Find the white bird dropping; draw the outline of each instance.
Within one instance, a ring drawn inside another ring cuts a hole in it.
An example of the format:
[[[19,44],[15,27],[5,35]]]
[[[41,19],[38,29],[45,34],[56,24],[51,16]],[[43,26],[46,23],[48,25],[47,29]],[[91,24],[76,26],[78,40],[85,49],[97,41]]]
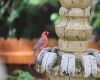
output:
[[[92,55],[82,55],[82,65],[84,69],[84,77],[89,77],[90,75],[95,76],[96,76],[97,72],[97,66],[95,57]]]
[[[38,55],[36,61],[37,64],[41,64],[44,56],[46,53],[47,52],[52,49],[48,47],[47,48],[43,48]]]
[[[44,57],[42,63],[42,70],[47,71],[45,72],[50,72],[51,71],[53,67],[56,62],[57,58],[57,54],[56,53],[48,52],[44,55]]]
[[[74,77],[75,73],[75,56],[71,54],[63,54],[61,61],[60,71],[63,75],[64,73],[69,75],[70,76]]]
[[[96,59],[97,65],[99,65],[100,67],[100,54],[94,54],[94,55]]]

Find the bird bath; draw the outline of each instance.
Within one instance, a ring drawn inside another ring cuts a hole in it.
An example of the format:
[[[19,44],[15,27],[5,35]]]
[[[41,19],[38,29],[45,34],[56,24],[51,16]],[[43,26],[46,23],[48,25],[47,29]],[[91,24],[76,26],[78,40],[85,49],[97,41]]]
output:
[[[89,80],[93,79],[94,80],[98,77],[100,77],[99,73],[100,71],[98,71],[99,69],[97,66],[97,64],[99,64],[100,55],[99,54],[98,55],[99,51],[92,49],[88,49],[88,41],[91,36],[92,32],[92,27],[89,25],[88,20],[88,19],[90,15],[90,8],[91,0],[60,0],[61,6],[60,10],[59,11],[60,19],[60,23],[55,26],[55,31],[59,38],[58,43],[58,48],[52,48],[54,49],[46,48],[42,49],[40,52],[40,53],[37,58],[36,64],[36,68],[37,72],[45,73],[45,71],[50,79],[51,80],[86,80],[84,79]]]

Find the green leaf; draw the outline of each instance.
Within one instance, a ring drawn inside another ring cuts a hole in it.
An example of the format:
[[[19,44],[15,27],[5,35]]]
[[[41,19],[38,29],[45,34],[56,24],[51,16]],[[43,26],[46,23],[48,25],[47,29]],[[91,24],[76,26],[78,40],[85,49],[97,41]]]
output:
[[[19,12],[18,14],[17,10],[13,10],[8,18],[8,20],[7,21],[11,23],[19,16]]]
[[[12,37],[10,38],[15,37],[16,29],[14,28],[10,30],[9,29],[8,37]]]
[[[100,28],[100,19],[96,19],[96,22],[95,23],[96,27]]]
[[[58,13],[53,13],[52,15],[51,13],[50,19],[53,21],[57,19],[58,17]]]
[[[44,3],[45,0],[44,1],[42,0],[29,0],[29,4],[36,5],[34,6],[39,5],[40,5]]]
[[[13,72],[11,76],[8,77],[7,80],[36,80],[36,78],[31,75],[27,72],[21,70],[17,70]]]
[[[50,3],[55,6],[57,6],[59,2],[59,0],[50,0]]]
[[[50,20],[54,22],[54,24],[57,24],[59,21],[59,14],[57,13],[53,13],[52,15],[51,13]]]
[[[6,9],[7,8],[3,7],[0,9],[0,19],[4,13]]]

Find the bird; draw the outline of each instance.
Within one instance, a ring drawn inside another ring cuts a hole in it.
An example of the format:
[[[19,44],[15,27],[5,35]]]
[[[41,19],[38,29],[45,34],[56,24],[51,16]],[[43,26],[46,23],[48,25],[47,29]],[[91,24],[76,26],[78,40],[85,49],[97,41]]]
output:
[[[43,31],[45,32],[42,32],[40,39],[39,39],[33,48],[33,52],[32,57],[30,61],[29,64],[29,68],[33,59],[32,58],[34,58],[34,64],[36,61],[36,59],[38,55],[40,50],[46,47],[48,42],[48,38],[49,32],[47,31]]]

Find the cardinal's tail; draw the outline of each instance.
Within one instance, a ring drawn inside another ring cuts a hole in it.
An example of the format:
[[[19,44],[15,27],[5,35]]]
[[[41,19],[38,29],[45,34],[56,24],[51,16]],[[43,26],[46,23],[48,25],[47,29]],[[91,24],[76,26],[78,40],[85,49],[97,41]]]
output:
[[[37,57],[37,51],[35,49],[30,59],[28,66],[30,67],[32,63],[32,62],[35,63]],[[34,62],[33,61],[34,61]]]

